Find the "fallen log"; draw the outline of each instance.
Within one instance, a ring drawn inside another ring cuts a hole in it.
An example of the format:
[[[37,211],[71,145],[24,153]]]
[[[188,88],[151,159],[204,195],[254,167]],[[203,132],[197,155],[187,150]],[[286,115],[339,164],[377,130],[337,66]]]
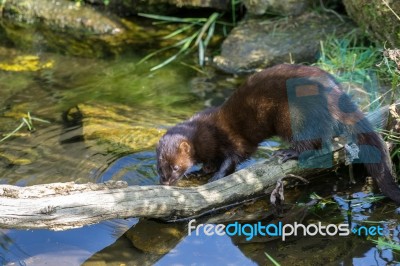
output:
[[[305,177],[314,176],[319,173],[325,172],[330,169],[320,169],[299,167],[297,161],[278,162],[277,157],[273,159],[258,163],[214,182],[196,187],[172,187],[155,185],[151,186],[129,186],[124,182],[120,181],[101,184],[93,184],[57,183],[24,187],[20,187],[8,185],[0,185],[0,228],[26,228],[33,229],[46,228],[54,230],[62,230],[97,223],[104,220],[120,218],[137,217],[159,218],[166,219],[188,217],[265,193],[271,193],[275,186],[277,181],[290,174]],[[384,107],[368,116],[372,123],[378,127],[386,123],[390,107]],[[343,164],[345,159],[343,149],[338,145],[334,150],[334,165]],[[332,153],[327,153],[310,158],[314,166],[317,161],[323,162],[332,158]]]
[[[45,185],[38,185],[27,187],[18,187],[7,185],[0,186],[0,227],[7,228],[45,228],[60,230],[96,223],[103,220],[119,218],[138,217],[167,218],[192,216],[203,211],[218,207],[255,195],[262,193],[266,190],[270,193],[275,185],[276,181],[289,172],[301,175],[309,175],[313,169],[306,171],[297,167],[297,163],[293,160],[283,164],[278,163],[267,166],[263,163],[252,166],[220,180],[200,186],[187,188],[162,186],[127,186],[125,182],[98,184],[57,183]]]

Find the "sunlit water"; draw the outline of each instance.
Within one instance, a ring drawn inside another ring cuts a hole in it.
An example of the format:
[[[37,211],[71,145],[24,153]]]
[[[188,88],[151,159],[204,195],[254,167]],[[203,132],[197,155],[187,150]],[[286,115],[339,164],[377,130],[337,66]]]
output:
[[[29,112],[33,116],[50,122],[33,121],[36,131],[30,132],[23,128],[10,138],[0,144],[0,184],[9,184],[23,186],[48,183],[74,181],[80,183],[125,180],[131,185],[155,185],[158,181],[155,169],[155,136],[147,138],[157,130],[163,130],[207,106],[222,102],[236,85],[236,80],[229,76],[214,76],[210,79],[188,67],[175,63],[155,72],[149,72],[149,67],[160,62],[156,60],[138,65],[139,55],[130,55],[115,59],[86,59],[47,53],[38,53],[41,62],[53,62],[53,67],[36,71],[0,71],[0,133],[12,132],[21,122],[21,118]],[[156,235],[165,226],[176,226],[132,218],[132,219],[108,221],[78,229],[56,232],[45,230],[0,230],[0,265],[78,265],[87,261],[87,265],[243,265],[269,264],[265,251],[277,260],[297,265],[375,265],[397,260],[395,254],[388,248],[381,250],[362,238],[347,240],[339,239],[297,238],[287,242],[276,241],[248,244],[228,237],[187,236],[185,224],[176,225],[179,237],[162,236],[157,242],[164,245],[160,247],[153,243],[152,237],[146,240],[146,235]],[[387,215],[377,214],[371,205],[352,208],[355,213],[352,219],[361,221],[371,216],[377,221],[387,219],[386,226],[392,229],[392,240],[399,242],[398,216],[394,215],[392,206]],[[341,196],[337,198],[341,210],[333,210],[328,214],[318,214],[314,217],[329,216],[325,220],[346,221],[348,209]],[[124,132],[115,139],[106,134],[115,124],[108,125],[109,121],[131,126],[136,129]],[[275,147],[277,142],[264,143],[264,149],[241,167],[250,164],[259,158],[264,158],[270,155],[269,147]],[[316,191],[323,193],[331,190],[329,184],[322,184],[325,188],[313,187],[301,192],[305,197]],[[76,107],[84,115],[83,119],[72,116]],[[17,55],[31,55],[31,53],[11,49]],[[342,248],[330,256],[329,250]],[[101,134],[96,133],[102,128],[107,130]],[[134,147],[125,144],[134,141]],[[380,206],[378,211],[384,211],[384,207]],[[317,254],[318,258],[312,259],[313,254]],[[100,119],[95,121],[87,117]],[[336,182],[331,178],[328,182]]]
[[[149,67],[158,60],[138,65],[138,57],[132,55],[119,59],[102,60],[77,58],[42,52],[38,57],[41,62],[53,62],[53,68],[34,71],[0,71],[0,94],[1,104],[0,129],[4,136],[15,129],[28,114],[48,122],[33,121],[35,131],[29,132],[25,126],[8,139],[0,143],[0,183],[22,186],[47,183],[75,181],[79,183],[94,182],[104,182],[110,180],[125,180],[131,185],[153,185],[159,183],[155,168],[155,140],[151,139],[149,144],[139,141],[134,148],[128,148],[123,145],[125,136],[121,135],[122,140],[114,145],[111,140],[104,145],[102,136],[92,136],[85,131],[86,122],[77,121],[69,112],[78,106],[81,112],[96,112],[93,116],[116,122],[105,112],[116,112],[132,126],[162,130],[186,118],[210,104],[204,94],[217,93],[230,94],[223,91],[230,90],[229,85],[218,89],[192,69],[178,64],[173,64],[156,72],[149,72]],[[0,238],[0,265],[79,265],[99,251],[111,245],[119,238],[121,243],[125,231],[138,222],[133,218],[126,220],[105,221],[99,224],[61,232],[55,232],[47,230],[2,230]],[[198,239],[184,241],[165,258],[165,263],[197,261],[203,257],[210,263],[214,260],[206,254],[211,250],[208,242],[218,246],[221,241],[230,249],[235,250],[228,238],[217,241],[210,239],[203,243],[204,255],[197,258],[187,255],[192,246],[199,246]],[[15,55],[32,55],[10,48]],[[243,262],[249,261],[236,250],[237,256]],[[221,257],[222,261],[228,262],[230,258]],[[4,54],[0,58],[11,59]],[[180,255],[176,257],[176,250],[180,250]],[[152,262],[164,260],[159,257]],[[125,247],[128,251],[132,243]]]

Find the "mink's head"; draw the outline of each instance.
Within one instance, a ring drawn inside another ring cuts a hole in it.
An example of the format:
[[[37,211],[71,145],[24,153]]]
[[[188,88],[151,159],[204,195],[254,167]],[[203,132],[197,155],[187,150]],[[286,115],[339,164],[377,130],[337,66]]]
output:
[[[157,154],[157,170],[160,177],[160,183],[164,185],[173,185],[185,174],[188,169],[194,165],[193,154],[194,151],[190,141],[182,135],[178,134],[169,134],[167,133],[161,138],[159,142],[156,150]]]

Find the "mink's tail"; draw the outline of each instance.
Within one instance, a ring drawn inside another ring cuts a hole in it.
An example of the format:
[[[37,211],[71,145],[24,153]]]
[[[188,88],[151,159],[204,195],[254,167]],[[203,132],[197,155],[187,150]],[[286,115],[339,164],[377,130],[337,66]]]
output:
[[[392,173],[392,165],[389,152],[386,144],[380,135],[374,129],[370,122],[351,100],[350,97],[343,93],[331,93],[330,96],[334,101],[336,96],[337,105],[333,104],[332,105],[335,109],[331,111],[337,116],[337,120],[341,122],[347,132],[358,145],[359,151],[359,159],[353,162],[364,164],[369,175],[371,175],[376,181],[383,194],[390,198],[398,204],[400,204],[400,188],[396,183]]]
[[[387,196],[398,204],[400,204],[400,189],[395,180],[393,176],[391,171],[392,165],[388,150],[386,145],[383,140],[378,133],[372,131],[358,134],[358,140],[360,151],[359,155],[360,163],[364,164],[369,174],[376,180],[379,187],[385,196]]]

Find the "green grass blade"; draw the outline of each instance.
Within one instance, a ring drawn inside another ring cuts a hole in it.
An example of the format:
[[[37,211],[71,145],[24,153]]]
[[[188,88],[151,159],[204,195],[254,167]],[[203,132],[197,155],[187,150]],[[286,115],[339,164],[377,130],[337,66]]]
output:
[[[210,76],[208,75],[210,74],[205,71],[193,65],[188,64],[184,62],[181,62],[179,63],[189,68],[193,69],[193,70],[198,72],[206,76]]]
[[[200,25],[202,27],[192,35],[173,45],[160,49],[149,54],[139,61],[138,64],[139,64],[162,52],[176,47],[181,46],[180,50],[175,54],[164,61],[160,64],[150,69],[152,71],[156,70],[168,64],[174,60],[180,55],[197,46],[198,46],[199,65],[203,66],[205,59],[205,51],[214,34],[216,25],[221,23],[226,31],[226,26],[231,26],[232,23],[221,22],[217,20],[221,15],[220,13],[214,12],[207,18],[183,18],[141,13],[137,14],[140,16],[161,21],[152,24],[161,24],[174,22],[179,23],[189,23],[189,25],[185,25],[183,28],[175,30],[175,31],[162,38],[165,39],[169,39],[191,29],[196,26]]]
[[[150,69],[150,71],[154,71],[161,68],[170,63],[174,60],[180,55],[187,51],[189,48],[191,44],[196,37],[199,31],[198,31],[189,37],[184,39],[185,40],[186,40],[179,51],[174,55],[169,58],[160,64]]]
[[[209,42],[210,42],[210,41],[214,34],[215,28],[216,23],[215,22],[211,24],[209,28],[208,33],[204,41],[204,46],[207,47]]]
[[[160,53],[169,49],[171,49],[175,47],[174,45],[172,46],[170,46],[162,48],[145,56],[145,57],[140,60],[137,64],[141,64],[154,56]]]
[[[232,24],[235,25],[236,25],[236,2],[235,0],[231,0],[231,8],[232,20]]]
[[[196,25],[194,24],[191,24],[187,25],[163,37],[162,39],[168,39],[173,37],[185,31],[190,29]]]
[[[161,64],[157,65],[156,66],[151,68],[150,71],[154,71],[159,69],[170,63],[176,59],[181,53],[179,52],[169,58],[163,62]]]
[[[169,22],[176,22],[185,23],[200,22],[204,22],[207,20],[203,18],[183,18],[167,16],[151,14],[143,13],[138,13],[138,15],[144,17],[153,19],[157,20],[161,20]]]
[[[158,54],[167,50],[172,49],[184,44],[190,37],[188,37],[172,45],[162,48],[151,53],[147,55],[138,62],[138,64],[140,64],[154,56]]]
[[[215,12],[209,17],[209,18],[206,23],[205,23],[201,29],[199,34],[196,40],[195,45],[196,46],[197,46],[203,37],[203,36],[210,26],[213,23],[217,20],[220,15],[219,13]]]
[[[199,64],[200,66],[204,66],[205,51],[203,50],[205,50],[205,46],[203,42],[204,41],[200,41],[198,47],[198,54]]]
[[[176,23],[187,24],[191,24],[200,26],[203,25],[204,22],[202,21],[194,21],[182,22],[178,22],[162,21],[156,21],[151,24],[156,25],[160,25],[167,24]]]
[[[378,240],[371,239],[371,241],[377,245],[379,246],[377,247],[381,249],[385,248],[389,248],[393,250],[400,251],[400,245],[392,240],[384,239],[386,238],[379,237]]]
[[[276,266],[280,266],[280,265],[275,259],[271,257],[268,253],[264,252],[264,253],[271,262]]]
[[[27,115],[29,123],[32,124],[32,121],[30,113],[31,112],[27,112]]]
[[[29,121],[24,117],[22,119],[23,123],[25,123],[25,124],[28,128],[29,131],[32,131],[34,129],[32,123]]]
[[[189,37],[188,38],[188,39],[183,46],[182,49],[187,50],[190,46],[192,42],[196,37],[197,35],[198,37],[199,31],[197,31]]]
[[[159,20],[163,20],[169,22],[186,22],[185,19],[177,17],[173,17],[167,16],[158,15],[143,13],[138,13],[138,16],[140,16],[152,19]]]
[[[6,135],[6,136],[1,139],[0,138],[0,143],[4,141],[12,136],[22,128],[25,124],[24,122],[21,122],[19,126],[10,133]]]
[[[25,125],[27,126],[29,131],[32,131],[34,128],[32,120],[33,121],[37,121],[45,123],[52,123],[48,121],[38,118],[31,116],[30,112],[27,113],[27,118],[23,117],[22,120],[22,121],[18,127],[1,139],[0,138],[0,143],[14,135],[17,131],[18,131]]]
[[[226,37],[228,35],[227,26],[225,25],[224,24],[222,29],[223,31],[223,35]]]
[[[51,122],[47,120],[42,119],[35,117],[31,116],[31,120],[40,122],[45,123],[46,123],[50,124]]]

